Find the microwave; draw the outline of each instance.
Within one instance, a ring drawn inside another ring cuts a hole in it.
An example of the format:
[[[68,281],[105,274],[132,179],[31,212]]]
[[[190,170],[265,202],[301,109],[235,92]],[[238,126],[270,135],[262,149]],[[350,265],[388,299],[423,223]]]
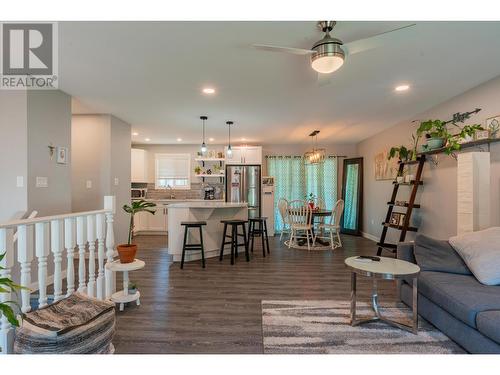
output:
[[[146,197],[147,189],[145,188],[132,188],[131,191],[131,198],[140,198],[145,199]]]

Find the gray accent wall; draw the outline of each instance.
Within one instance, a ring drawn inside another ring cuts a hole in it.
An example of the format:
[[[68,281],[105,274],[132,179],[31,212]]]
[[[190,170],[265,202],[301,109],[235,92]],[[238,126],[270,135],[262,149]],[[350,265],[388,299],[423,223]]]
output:
[[[466,123],[481,123],[484,127],[485,119],[500,115],[500,76],[411,118],[359,143],[357,147],[358,155],[364,158],[363,232],[369,236],[379,238],[382,228],[381,223],[385,218],[389,198],[393,187],[391,181],[376,181],[374,175],[374,156],[381,151],[386,150],[393,146],[410,143],[410,138],[416,127],[410,120],[444,119],[450,119],[453,113],[471,111],[478,107],[483,109]],[[446,239],[456,234],[457,216],[457,163],[452,157],[441,154],[438,158],[438,166],[426,162],[423,175],[424,185],[417,199],[422,205],[422,209],[415,209],[414,223],[420,226],[419,232],[436,238]],[[491,144],[491,225],[500,225],[500,143]],[[391,236],[388,241],[394,241],[395,237]],[[397,195],[401,197],[406,199],[407,195]],[[413,238],[411,233],[406,239]],[[403,186],[399,189],[409,189]],[[483,149],[488,150],[486,145]],[[397,231],[388,230],[393,233]]]
[[[128,217],[121,207],[130,203],[130,184],[131,159],[130,155],[131,143],[131,125],[115,117],[110,115],[73,115],[72,120],[72,151],[73,167],[71,176],[72,198],[72,211],[74,212],[103,209],[103,196],[108,195],[116,195],[116,213],[114,225],[116,245],[127,241],[128,227]],[[87,181],[91,181],[91,187],[87,187]],[[115,178],[119,180],[115,185]]]

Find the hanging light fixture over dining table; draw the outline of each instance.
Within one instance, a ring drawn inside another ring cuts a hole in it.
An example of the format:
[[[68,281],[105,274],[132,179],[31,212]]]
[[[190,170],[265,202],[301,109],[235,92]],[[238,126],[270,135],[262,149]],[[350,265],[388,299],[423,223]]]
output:
[[[303,157],[306,165],[314,165],[323,163],[325,159],[326,155],[326,148],[317,148],[317,137],[320,132],[319,130],[315,130],[308,135],[311,137],[312,149],[309,151],[305,152]]]

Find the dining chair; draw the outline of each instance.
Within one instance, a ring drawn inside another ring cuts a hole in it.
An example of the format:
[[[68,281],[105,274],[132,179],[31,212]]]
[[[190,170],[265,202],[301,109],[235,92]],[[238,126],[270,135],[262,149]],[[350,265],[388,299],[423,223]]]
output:
[[[288,248],[290,248],[292,243],[299,238],[306,238],[308,250],[310,250],[311,244],[313,240],[312,223],[311,225],[312,217],[312,210],[310,206],[303,200],[296,200],[289,202],[288,211],[288,220],[290,227],[290,237],[288,245]],[[305,231],[305,235],[300,233]]]
[[[281,241],[284,233],[289,233],[290,231],[290,226],[288,220],[288,204],[289,206],[288,200],[284,198],[280,198],[277,207],[281,218],[282,224],[282,226],[280,236],[280,243]]]
[[[340,220],[343,213],[344,207],[344,201],[340,198],[335,204],[330,217],[329,223],[319,224],[318,227],[320,229],[328,229],[328,236],[319,236],[316,234],[313,240],[313,245],[317,238],[326,238],[330,239],[330,244],[333,251],[337,247],[342,247],[342,242],[340,236]],[[334,232],[336,237],[336,241],[334,241]]]

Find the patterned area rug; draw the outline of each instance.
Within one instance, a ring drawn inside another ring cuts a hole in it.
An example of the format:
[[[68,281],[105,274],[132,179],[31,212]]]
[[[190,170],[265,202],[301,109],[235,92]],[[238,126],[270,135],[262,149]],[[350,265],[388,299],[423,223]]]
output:
[[[407,354],[415,353],[424,354],[442,354],[465,353],[465,351],[437,329],[422,318],[419,318],[419,334],[415,335],[382,322],[373,322],[354,327],[349,326],[350,303],[345,301],[319,300],[315,301],[305,300],[293,301],[262,301],[264,353],[269,354]],[[382,315],[392,319],[408,319],[411,310],[403,304],[383,304],[380,310]],[[373,311],[368,303],[357,302],[357,318],[373,316]]]

